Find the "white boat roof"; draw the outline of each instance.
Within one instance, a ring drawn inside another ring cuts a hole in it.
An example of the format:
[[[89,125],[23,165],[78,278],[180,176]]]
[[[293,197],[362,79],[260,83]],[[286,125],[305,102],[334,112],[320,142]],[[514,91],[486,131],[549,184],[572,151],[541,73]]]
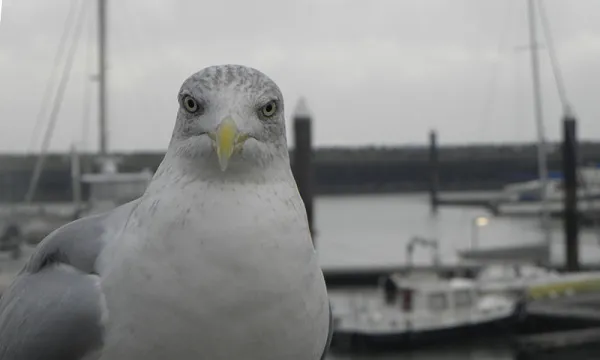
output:
[[[410,289],[414,291],[424,292],[443,291],[449,291],[463,289],[471,289],[476,287],[477,283],[472,280],[464,278],[444,279],[436,277],[405,276],[401,274],[392,274],[389,278],[398,289]]]

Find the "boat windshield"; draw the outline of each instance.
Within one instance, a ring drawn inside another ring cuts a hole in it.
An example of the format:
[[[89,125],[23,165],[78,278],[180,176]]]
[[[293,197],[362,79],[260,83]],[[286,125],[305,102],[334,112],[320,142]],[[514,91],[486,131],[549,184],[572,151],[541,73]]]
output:
[[[428,304],[429,302],[429,308],[432,310],[437,311],[441,311],[446,310],[448,306],[448,302],[447,298],[446,293],[440,292],[434,292],[429,295]]]
[[[455,305],[460,308],[465,307],[470,307],[472,304],[472,299],[471,292],[468,290],[457,290],[454,295]]]

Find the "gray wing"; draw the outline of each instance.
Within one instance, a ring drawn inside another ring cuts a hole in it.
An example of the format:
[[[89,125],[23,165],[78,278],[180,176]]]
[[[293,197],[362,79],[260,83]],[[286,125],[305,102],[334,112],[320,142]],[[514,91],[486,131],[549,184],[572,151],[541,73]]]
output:
[[[328,332],[328,336],[327,338],[325,347],[322,354],[320,358],[320,360],[325,360],[327,354],[329,350],[331,344],[334,327],[333,324],[333,317],[331,303],[329,303],[329,323],[328,328],[329,326]]]
[[[106,312],[103,301],[103,296],[95,270],[96,259],[108,239],[114,239],[116,235],[125,225],[131,211],[137,203],[137,199],[109,212],[77,220],[61,227],[50,234],[38,245],[37,249],[9,287],[5,290],[0,299],[0,360],[34,360],[51,359],[78,360],[102,346],[103,323]]]

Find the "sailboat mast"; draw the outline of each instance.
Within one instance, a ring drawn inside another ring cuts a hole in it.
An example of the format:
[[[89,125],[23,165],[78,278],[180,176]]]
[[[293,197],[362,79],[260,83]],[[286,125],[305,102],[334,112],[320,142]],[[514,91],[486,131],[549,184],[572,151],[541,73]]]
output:
[[[540,195],[542,222],[544,237],[547,247],[547,260],[549,262],[551,242],[551,237],[549,223],[549,215],[547,199],[548,179],[548,175],[546,149],[547,149],[543,119],[543,114],[540,84],[540,77],[538,52],[538,46],[536,32],[536,17],[534,0],[528,0],[528,10],[529,30],[531,53],[531,61],[533,89],[534,111],[537,131],[538,143],[537,153],[538,163],[538,172],[540,184]]]
[[[106,78],[105,74],[106,66],[106,0],[98,0],[98,57],[99,75],[98,79],[99,83],[99,104],[98,102],[99,110],[99,148],[100,156],[103,157],[107,155],[106,110]]]

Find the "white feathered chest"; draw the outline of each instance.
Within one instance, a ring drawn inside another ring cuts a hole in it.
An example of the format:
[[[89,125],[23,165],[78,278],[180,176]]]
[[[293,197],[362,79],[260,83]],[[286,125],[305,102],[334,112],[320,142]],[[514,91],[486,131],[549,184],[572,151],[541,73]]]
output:
[[[293,186],[284,182],[239,189],[232,187],[211,188],[195,186],[160,194],[160,200],[150,195],[141,202],[121,239],[119,253],[112,272],[103,276],[108,308],[129,309],[122,313],[111,312],[109,322],[114,337],[108,337],[108,351],[112,347],[138,345],[140,355],[147,359],[170,358],[200,356],[206,352],[223,354],[223,359],[243,358],[248,359],[294,359],[318,359],[325,343],[328,324],[328,299],[317,259],[310,240],[301,203]],[[137,223],[152,223],[141,229]],[[162,310],[149,313],[150,308]]]

